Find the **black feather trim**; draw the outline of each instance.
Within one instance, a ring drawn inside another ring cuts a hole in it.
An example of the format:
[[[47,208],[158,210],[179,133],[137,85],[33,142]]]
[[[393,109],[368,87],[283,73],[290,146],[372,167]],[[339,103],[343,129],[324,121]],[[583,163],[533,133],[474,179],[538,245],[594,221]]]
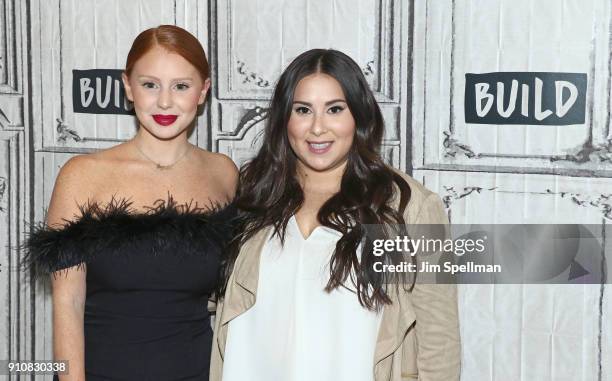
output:
[[[209,209],[199,208],[194,202],[179,204],[169,195],[167,200],[158,200],[144,212],[137,212],[133,209],[131,200],[113,198],[108,204],[90,203],[79,207],[80,213],[72,220],[64,220],[64,224],[61,228],[51,227],[43,222],[32,225],[31,230],[22,248],[25,252],[24,266],[33,268],[36,276],[52,273],[76,266],[80,268],[101,253],[105,255],[120,252],[130,253],[135,250],[148,250],[153,255],[170,249],[178,254],[206,255],[211,247],[219,247],[223,249],[233,236],[236,212],[234,204],[221,205],[213,204]]]

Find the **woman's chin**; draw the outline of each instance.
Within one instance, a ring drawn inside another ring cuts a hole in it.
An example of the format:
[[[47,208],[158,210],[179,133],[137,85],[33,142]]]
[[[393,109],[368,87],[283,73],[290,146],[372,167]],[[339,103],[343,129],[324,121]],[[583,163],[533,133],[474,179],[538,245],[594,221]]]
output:
[[[187,131],[189,127],[183,127],[175,126],[169,125],[171,126],[153,126],[155,127],[148,126],[144,126],[145,130],[151,135],[156,138],[160,140],[171,140],[181,135]]]
[[[309,161],[304,163],[306,168],[308,168],[313,171],[322,173],[332,171],[333,171],[343,164],[334,161],[324,160],[319,160],[315,161]]]

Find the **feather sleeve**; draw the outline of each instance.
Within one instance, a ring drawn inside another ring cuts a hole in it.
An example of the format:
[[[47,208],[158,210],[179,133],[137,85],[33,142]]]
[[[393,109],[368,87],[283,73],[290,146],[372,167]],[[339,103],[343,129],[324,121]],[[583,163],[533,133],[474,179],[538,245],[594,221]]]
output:
[[[111,255],[118,252],[129,253],[146,248],[154,255],[160,251],[172,250],[178,255],[190,254],[203,255],[213,245],[222,249],[233,236],[236,210],[233,204],[223,205],[215,204],[206,209],[200,208],[194,203],[178,204],[169,196],[167,200],[158,200],[144,212],[137,213],[131,207],[131,201],[113,198],[105,207],[93,202],[80,207],[80,213],[61,227],[55,228],[43,223],[34,224],[22,248],[25,253],[24,265],[29,268],[33,268],[35,275],[39,277],[76,266],[80,268],[100,255]]]

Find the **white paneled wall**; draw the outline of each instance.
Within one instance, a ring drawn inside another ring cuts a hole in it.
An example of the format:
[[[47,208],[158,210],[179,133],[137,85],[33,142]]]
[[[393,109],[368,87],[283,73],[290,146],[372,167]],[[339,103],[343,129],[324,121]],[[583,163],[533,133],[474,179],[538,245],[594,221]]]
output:
[[[453,223],[580,223],[608,227],[612,221],[611,45],[612,5],[607,0],[134,0],[0,0],[0,359],[51,359],[50,302],[48,284],[33,281],[16,269],[20,252],[8,250],[21,244],[29,222],[42,220],[58,170],[71,156],[110,146],[130,138],[136,130],[132,116],[81,114],[72,112],[72,69],[122,69],[132,39],[143,29],[163,23],[180,25],[195,34],[203,44],[211,62],[213,88],[203,115],[199,117],[191,141],[204,148],[228,154],[240,165],[259,147],[256,139],[267,114],[267,103],[280,72],[295,56],[310,48],[337,48],[351,55],[361,67],[382,108],[386,123],[384,154],[389,163],[410,173],[442,196]],[[463,354],[462,380],[505,381],[599,381],[612,379],[612,287],[600,285],[500,286],[460,285],[460,311]],[[465,73],[540,71],[587,73],[586,123],[567,126],[498,125],[466,124],[464,117]],[[608,277],[612,276],[610,237],[606,237]]]

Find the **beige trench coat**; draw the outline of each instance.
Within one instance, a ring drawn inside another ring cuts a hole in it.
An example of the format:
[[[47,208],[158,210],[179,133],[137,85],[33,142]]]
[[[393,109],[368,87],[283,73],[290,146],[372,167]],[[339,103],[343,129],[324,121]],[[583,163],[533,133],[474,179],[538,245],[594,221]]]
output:
[[[393,304],[384,306],[375,351],[373,372],[375,381],[405,381],[409,380],[430,381],[451,381],[460,380],[460,343],[458,319],[456,285],[437,285],[417,284],[411,293],[402,289],[392,294]],[[263,229],[243,245],[236,261],[234,270],[230,278],[224,299],[217,305],[211,362],[210,381],[221,381],[224,353],[229,322],[252,307],[256,303],[260,256],[266,238],[269,234],[269,229]],[[448,223],[441,200],[436,194],[431,192],[409,176],[401,174],[411,187],[411,198],[404,215],[406,223],[417,224],[444,224]]]

